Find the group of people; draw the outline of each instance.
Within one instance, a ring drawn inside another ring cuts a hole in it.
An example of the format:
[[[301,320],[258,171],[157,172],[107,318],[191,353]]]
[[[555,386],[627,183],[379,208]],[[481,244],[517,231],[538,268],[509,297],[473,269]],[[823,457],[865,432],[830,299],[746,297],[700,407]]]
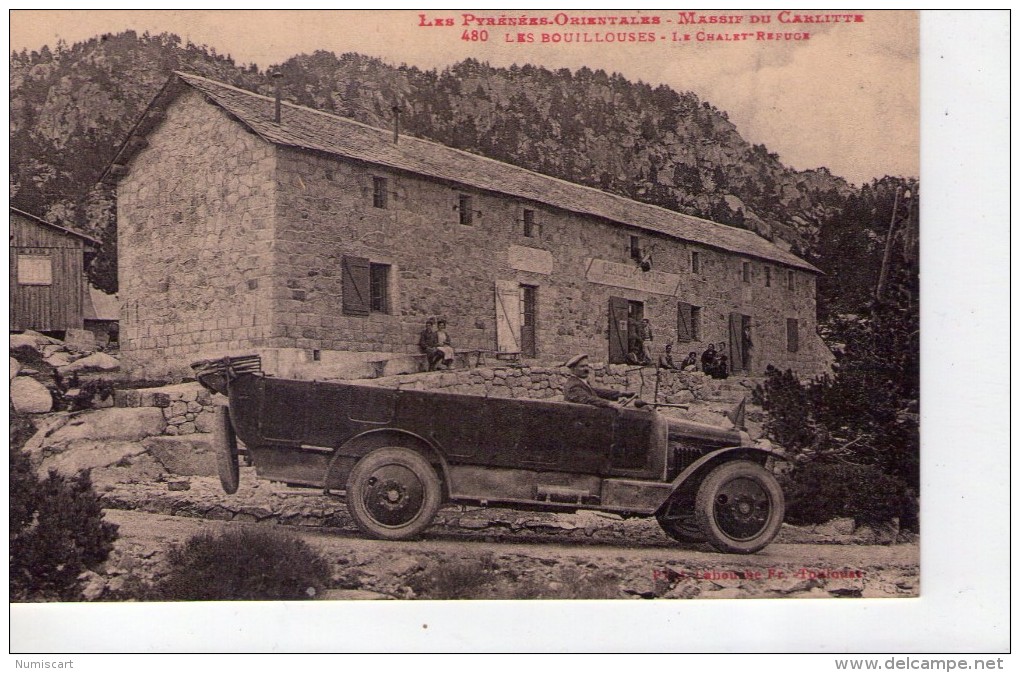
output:
[[[627,358],[629,365],[650,366],[654,363],[650,344],[654,339],[649,319],[645,318],[630,330],[629,344]],[[725,342],[720,342],[718,351],[715,344],[710,344],[700,357],[701,371],[715,378],[727,378],[729,373],[728,358],[725,353]],[[667,343],[662,354],[658,357],[658,368],[682,371],[699,371],[697,352],[692,351],[677,365],[672,353],[672,344]]]
[[[442,318],[429,317],[419,339],[419,349],[426,355],[428,371],[452,368],[455,352],[447,330],[447,321]]]
[[[717,379],[727,378],[729,374],[729,365],[728,358],[724,352],[725,342],[720,342],[718,351],[715,344],[710,344],[700,357],[701,365],[701,371]],[[691,351],[678,365],[674,359],[672,352],[672,344],[666,344],[663,354],[659,356],[658,365],[659,369],[668,369],[682,371],[698,371],[698,357],[696,351]]]
[[[724,379],[728,377],[729,373],[729,364],[727,355],[725,353],[725,342],[720,342],[718,351],[714,344],[710,343],[705,351],[701,354],[702,371],[707,374],[716,379]]]

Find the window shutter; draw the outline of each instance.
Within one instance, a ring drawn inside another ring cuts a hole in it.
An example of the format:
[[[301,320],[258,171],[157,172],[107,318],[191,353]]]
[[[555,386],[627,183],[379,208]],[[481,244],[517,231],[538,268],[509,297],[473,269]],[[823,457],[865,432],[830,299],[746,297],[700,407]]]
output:
[[[694,334],[692,318],[692,305],[684,302],[678,302],[677,325],[677,342],[690,342],[694,340]]]
[[[497,349],[501,353],[521,353],[520,343],[521,313],[520,285],[515,281],[496,280],[495,285],[495,301]]]
[[[369,314],[370,304],[370,263],[367,258],[344,256],[342,261],[343,271],[342,281],[343,295],[343,312],[347,315],[365,316]]]

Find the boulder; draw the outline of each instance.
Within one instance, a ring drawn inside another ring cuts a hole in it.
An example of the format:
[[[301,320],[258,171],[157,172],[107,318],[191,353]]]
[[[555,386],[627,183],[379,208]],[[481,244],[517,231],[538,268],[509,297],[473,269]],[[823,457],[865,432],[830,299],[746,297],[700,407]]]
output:
[[[856,527],[854,518],[836,518],[825,523],[815,526],[814,533],[825,535],[852,535]]]
[[[75,361],[68,365],[59,368],[59,374],[65,375],[77,372],[96,371],[113,371],[119,369],[120,365],[119,361],[115,358],[105,353],[97,352]]]
[[[36,338],[27,334],[12,334],[10,337],[10,349],[15,350],[21,348],[28,348],[38,353],[40,349],[40,344]]]
[[[46,413],[52,410],[53,400],[49,390],[39,382],[31,378],[23,376],[12,379],[10,387],[10,400],[16,410],[23,413]]]
[[[58,369],[70,365],[73,361],[72,357],[67,352],[57,351],[44,357],[44,361],[51,366]]]
[[[39,346],[38,350],[42,357],[45,358],[49,357],[59,352],[66,352],[66,348],[61,345],[49,344]]]
[[[27,452],[31,454],[37,453],[47,444],[49,436],[65,425],[72,419],[72,415],[67,412],[56,412],[32,421],[36,428],[36,432],[25,444],[23,448]]]
[[[195,476],[213,476],[217,474],[216,454],[209,434],[184,434],[175,436],[153,436],[142,440],[142,446],[172,474]]]
[[[94,334],[88,330],[80,329],[68,329],[65,333],[65,342],[68,347],[79,352],[92,352],[96,350],[96,339]]]
[[[12,380],[17,376],[21,368],[20,362],[19,362],[14,358],[10,356],[9,379]]]
[[[43,346],[51,344],[59,345],[63,344],[60,340],[48,337],[38,332],[31,330],[26,330],[19,334],[10,334],[10,348],[13,349],[23,346],[27,346],[37,351],[39,351]]]
[[[139,443],[131,441],[89,440],[71,441],[59,447],[52,447],[46,451],[38,468],[38,474],[43,477],[52,469],[65,476],[72,476],[81,470],[106,467],[123,462],[132,457],[144,453],[144,449]]]
[[[108,408],[83,412],[72,416],[60,427],[52,430],[42,443],[42,447],[58,447],[77,440],[115,440],[139,442],[146,437],[161,434],[166,425],[161,410],[156,408]]]
[[[694,402],[695,398],[694,394],[689,390],[680,390],[666,398],[667,403],[674,404],[686,404]]]

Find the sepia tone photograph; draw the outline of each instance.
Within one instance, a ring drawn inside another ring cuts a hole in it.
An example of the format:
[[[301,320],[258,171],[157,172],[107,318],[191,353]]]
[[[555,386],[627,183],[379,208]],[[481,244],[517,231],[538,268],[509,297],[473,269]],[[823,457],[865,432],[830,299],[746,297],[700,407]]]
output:
[[[921,335],[920,14],[915,11],[712,10],[128,11],[15,10],[10,13],[10,601],[21,605],[272,601],[597,601],[915,599],[925,594],[921,570]]]

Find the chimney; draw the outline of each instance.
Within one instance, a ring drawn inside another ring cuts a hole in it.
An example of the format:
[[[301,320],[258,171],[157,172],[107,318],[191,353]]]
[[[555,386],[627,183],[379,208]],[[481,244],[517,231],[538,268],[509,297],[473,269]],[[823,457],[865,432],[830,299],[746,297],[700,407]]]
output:
[[[397,145],[399,138],[399,130],[400,116],[402,109],[396,104],[391,108],[394,115],[394,126],[393,143]]]
[[[275,115],[274,119],[275,123],[280,124],[281,122],[281,104],[282,94],[281,85],[283,74],[278,70],[272,73],[272,78],[274,82],[275,104]]]

